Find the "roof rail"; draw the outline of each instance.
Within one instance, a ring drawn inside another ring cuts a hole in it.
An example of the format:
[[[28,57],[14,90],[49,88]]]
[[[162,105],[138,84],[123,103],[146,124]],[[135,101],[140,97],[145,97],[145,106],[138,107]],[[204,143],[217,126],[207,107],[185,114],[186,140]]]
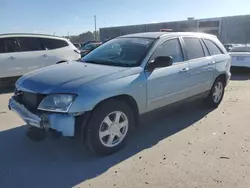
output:
[[[62,38],[64,37],[54,35],[46,34],[32,33],[2,33],[4,34],[0,34],[0,36],[15,35],[31,35],[38,36],[36,35],[44,36],[57,37]]]
[[[174,30],[170,29],[160,29],[161,32],[172,32]]]

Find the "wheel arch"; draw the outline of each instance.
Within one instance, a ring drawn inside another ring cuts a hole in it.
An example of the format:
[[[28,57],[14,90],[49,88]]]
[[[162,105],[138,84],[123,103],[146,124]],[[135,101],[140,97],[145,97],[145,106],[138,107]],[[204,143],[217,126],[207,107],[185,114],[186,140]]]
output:
[[[214,82],[219,79],[220,79],[224,82],[224,86],[226,86],[227,81],[227,77],[226,73],[221,73],[223,74],[218,75],[215,80]]]
[[[88,111],[81,115],[77,116],[76,115],[75,128],[75,135],[78,137],[81,131],[82,132],[86,133],[86,128],[92,115],[94,110],[96,109],[102,104],[111,100],[115,100],[122,101],[129,105],[129,106],[133,111],[134,119],[135,123],[134,124],[136,128],[139,124],[139,110],[138,105],[135,99],[131,95],[125,94],[120,94],[122,95],[113,96],[105,99],[96,104],[92,110],[90,111]]]
[[[139,110],[138,105],[136,101],[131,95],[125,94],[120,94],[122,95],[113,96],[105,99],[101,101],[97,104],[94,107],[92,111],[96,109],[99,106],[104,103],[109,101],[110,100],[117,100],[125,102],[133,111],[134,117],[136,122],[136,126],[138,122]]]

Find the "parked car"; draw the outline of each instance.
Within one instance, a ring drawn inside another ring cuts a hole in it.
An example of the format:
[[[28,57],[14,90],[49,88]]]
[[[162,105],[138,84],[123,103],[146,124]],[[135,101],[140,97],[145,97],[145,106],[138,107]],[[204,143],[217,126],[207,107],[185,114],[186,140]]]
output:
[[[90,43],[99,43],[101,41],[93,40],[88,40],[90,41],[86,41],[82,43],[82,47]]]
[[[230,43],[225,43],[227,44],[223,44],[225,48],[227,51],[228,53],[234,46],[234,44]]]
[[[73,43],[74,46],[78,49],[80,49],[82,47],[82,43]]]
[[[80,53],[78,49],[68,40],[64,38],[54,36],[37,34],[0,34],[0,78],[9,77],[19,76],[25,74],[29,72],[43,67],[60,63],[65,62],[71,60],[76,60],[80,58]]]
[[[103,43],[97,42],[99,43],[95,42],[97,43],[90,43],[83,46],[79,49],[81,54],[81,57],[85,56],[87,54],[94,49],[102,44]]]
[[[232,58],[232,67],[245,67],[249,68],[250,66],[250,45],[248,44],[244,45],[240,45],[236,46],[235,47],[231,49],[229,53]]]
[[[14,95],[9,102],[9,108],[14,111],[31,127],[28,136],[33,139],[38,132],[44,135],[45,131],[52,130],[60,133],[64,136],[72,137],[79,134],[90,150],[98,154],[105,155],[115,152],[123,146],[131,133],[132,127],[137,125],[139,115],[184,100],[199,96],[208,107],[216,108],[221,103],[224,93],[224,89],[231,77],[230,68],[231,58],[223,46],[215,36],[201,33],[176,33],[152,32],[127,35],[110,40],[89,53],[78,62],[70,62],[41,69],[24,76],[17,81]]]

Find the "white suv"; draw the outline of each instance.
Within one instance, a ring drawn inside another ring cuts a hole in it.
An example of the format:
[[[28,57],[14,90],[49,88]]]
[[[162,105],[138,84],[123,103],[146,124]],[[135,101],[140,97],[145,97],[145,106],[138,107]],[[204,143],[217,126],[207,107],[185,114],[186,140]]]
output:
[[[47,66],[68,61],[73,60],[77,60],[81,58],[80,53],[78,50],[68,39],[49,35],[35,34],[0,34],[0,78],[12,77],[16,76],[20,76],[34,70]]]

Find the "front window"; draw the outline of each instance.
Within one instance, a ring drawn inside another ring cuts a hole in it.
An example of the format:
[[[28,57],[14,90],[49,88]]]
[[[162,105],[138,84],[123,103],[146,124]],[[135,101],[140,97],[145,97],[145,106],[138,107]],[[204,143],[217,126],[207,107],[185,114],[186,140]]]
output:
[[[154,41],[153,39],[143,38],[116,38],[105,43],[88,54],[81,59],[82,62],[86,62],[100,64],[117,66],[121,66],[130,67],[139,66],[144,58],[147,54],[151,46]]]

